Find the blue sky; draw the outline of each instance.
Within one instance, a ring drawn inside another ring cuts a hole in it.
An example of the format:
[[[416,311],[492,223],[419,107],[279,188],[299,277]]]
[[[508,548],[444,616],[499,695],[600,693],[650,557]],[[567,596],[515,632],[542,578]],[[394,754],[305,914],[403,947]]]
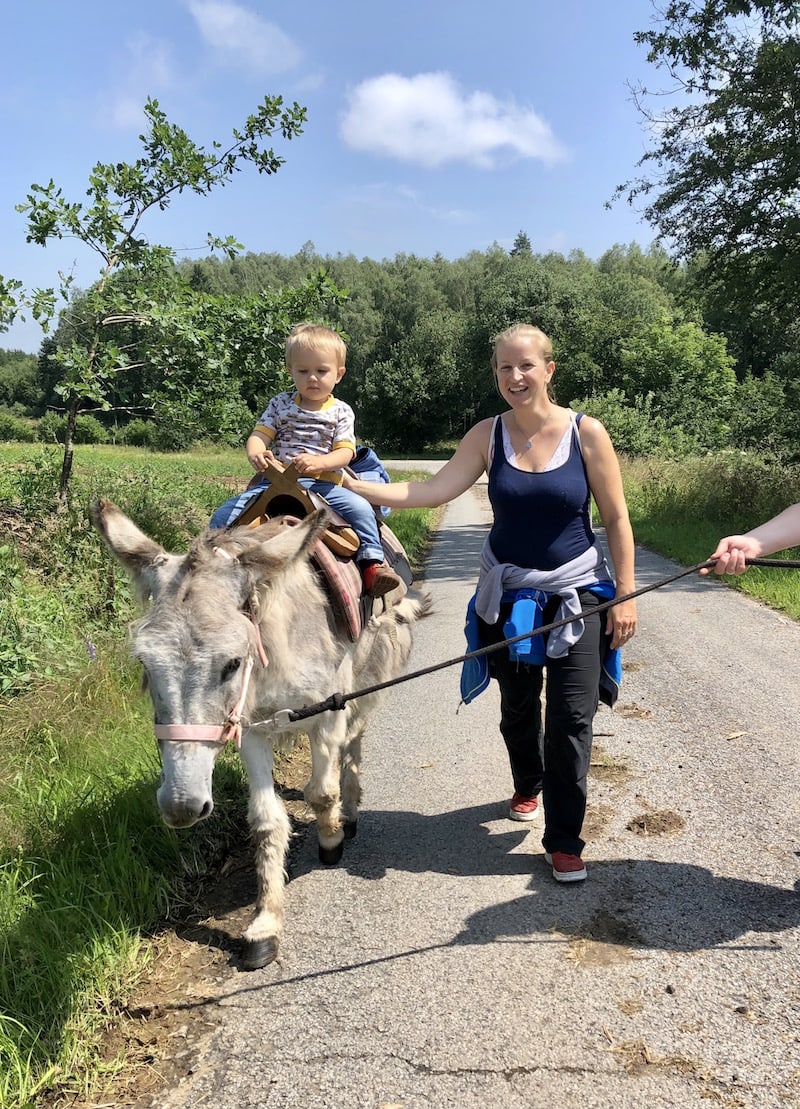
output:
[[[362,0],[315,0],[281,5],[263,0],[82,0],[76,4],[44,0],[7,5],[4,14],[4,69],[0,105],[5,154],[0,184],[0,275],[21,279],[28,288],[55,285],[59,269],[73,273],[82,288],[97,277],[98,262],[74,241],[41,247],[25,243],[25,218],[14,210],[34,182],[44,184],[52,177],[69,200],[81,200],[94,163],[136,159],[146,96],[156,97],[169,118],[203,146],[229,137],[268,93],[303,104],[309,112],[303,135],[289,143],[274,143],[287,162],[273,178],[246,170],[217,195],[177,197],[166,213],[153,213],[144,228],[151,240],[174,247],[181,257],[203,257],[207,233],[235,236],[248,251],[293,254],[310,240],[321,253],[348,253],[380,260],[402,252],[456,258],[496,243],[509,248],[520,229],[529,235],[534,251],[581,249],[594,258],[616,243],[650,244],[655,233],[624,201],[605,208],[617,185],[631,177],[648,143],[628,85],[659,82],[632,33],[649,27],[654,14],[649,0],[406,0],[401,4]],[[0,335],[0,347],[37,351],[42,335],[31,321]]]

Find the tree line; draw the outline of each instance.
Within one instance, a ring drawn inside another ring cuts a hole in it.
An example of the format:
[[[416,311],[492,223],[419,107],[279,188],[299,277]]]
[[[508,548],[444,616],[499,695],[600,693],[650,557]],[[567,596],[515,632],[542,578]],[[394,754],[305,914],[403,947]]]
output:
[[[661,247],[615,246],[595,261],[580,252],[535,254],[522,231],[510,253],[497,246],[452,260],[403,255],[379,262],[347,255],[322,256],[308,243],[296,255],[248,254],[223,260],[213,256],[175,266],[170,280],[186,293],[187,314],[181,331],[153,338],[152,325],[130,320],[116,326],[117,340],[128,352],[128,369],[107,385],[107,409],[95,411],[95,420],[115,440],[147,443],[160,449],[182,449],[199,439],[240,445],[271,394],[287,385],[281,340],[299,318],[321,319],[340,329],[348,341],[348,371],[337,390],[357,411],[359,436],[385,452],[420,451],[459,437],[471,423],[498,410],[499,402],[489,367],[492,336],[514,321],[531,320],[551,335],[555,344],[557,398],[602,418],[621,450],[635,455],[659,451],[671,454],[727,448],[768,450],[776,457],[794,456],[799,399],[793,375],[786,373],[788,347],[769,362],[748,362],[731,354],[737,335],[715,330],[704,316],[704,300],[690,267],[674,262]],[[81,343],[84,301],[79,293],[36,358],[8,352],[0,356],[0,414],[44,418],[47,435],[57,434],[57,421],[44,415],[64,408],[57,392],[61,371],[53,352]],[[83,434],[101,434],[86,423]]]

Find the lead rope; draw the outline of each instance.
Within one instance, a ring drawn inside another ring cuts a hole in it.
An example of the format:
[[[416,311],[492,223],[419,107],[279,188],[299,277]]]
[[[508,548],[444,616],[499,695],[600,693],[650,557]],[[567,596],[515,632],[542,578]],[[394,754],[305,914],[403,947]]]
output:
[[[580,619],[584,616],[602,612],[616,605],[636,598],[714,565],[716,559],[708,559],[691,567],[624,595],[602,603],[589,610],[583,610],[568,617],[468,653],[347,694],[334,693],[323,701],[298,709],[283,709],[268,719],[251,723],[250,727],[269,726],[280,729],[298,721],[307,719],[326,711],[343,710],[349,702],[438,671],[486,655],[520,641],[539,636]],[[773,568],[800,569],[800,561],[766,559],[746,559],[747,565]]]

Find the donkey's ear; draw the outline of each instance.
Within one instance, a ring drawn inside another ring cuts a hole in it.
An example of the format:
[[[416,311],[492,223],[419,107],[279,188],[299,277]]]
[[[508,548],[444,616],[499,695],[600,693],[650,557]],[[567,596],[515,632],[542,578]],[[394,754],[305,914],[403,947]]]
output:
[[[330,522],[330,513],[325,509],[314,511],[300,521],[281,528],[276,532],[267,525],[253,529],[248,529],[243,537],[244,543],[239,558],[241,562],[250,566],[260,563],[271,568],[276,568],[278,563],[288,563],[299,557],[311,555],[320,537]],[[239,531],[233,533],[234,540],[239,540]]]
[[[147,596],[153,592],[159,569],[176,557],[167,553],[162,546],[147,536],[111,501],[100,499],[92,504],[90,514],[92,522],[101,535],[110,551],[131,575],[140,594]]]

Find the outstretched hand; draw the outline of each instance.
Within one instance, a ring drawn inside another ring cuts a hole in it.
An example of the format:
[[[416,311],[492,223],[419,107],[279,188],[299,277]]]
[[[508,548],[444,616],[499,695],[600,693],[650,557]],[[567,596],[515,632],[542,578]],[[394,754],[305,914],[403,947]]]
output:
[[[743,574],[748,567],[746,560],[759,557],[762,552],[760,543],[748,535],[733,535],[721,539],[716,549],[710,558],[717,559],[713,568],[705,568],[700,571],[701,575],[706,575],[712,571],[717,575],[730,574]]]

